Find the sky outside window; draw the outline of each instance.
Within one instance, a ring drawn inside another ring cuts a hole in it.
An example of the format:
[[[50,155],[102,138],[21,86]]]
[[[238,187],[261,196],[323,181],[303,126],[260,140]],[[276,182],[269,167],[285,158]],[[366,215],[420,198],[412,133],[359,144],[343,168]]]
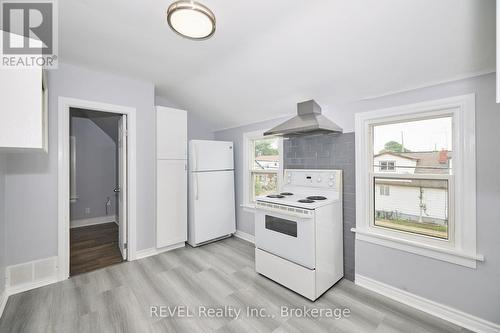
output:
[[[436,151],[445,150],[452,151],[452,117],[438,118],[390,124],[374,126],[374,153],[377,154],[384,150],[386,142],[394,141],[400,143],[404,142],[404,148],[413,152],[430,151]]]

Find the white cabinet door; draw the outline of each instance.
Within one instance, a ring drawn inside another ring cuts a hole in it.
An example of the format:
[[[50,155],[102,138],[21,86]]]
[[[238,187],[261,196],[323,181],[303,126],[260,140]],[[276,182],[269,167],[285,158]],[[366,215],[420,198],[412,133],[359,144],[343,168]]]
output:
[[[157,107],[157,126],[156,130],[157,134],[157,159],[187,159],[187,111],[158,106]]]
[[[3,70],[0,76],[0,148],[17,150],[30,149],[43,150],[47,151],[47,91],[45,88],[43,80],[43,72],[41,68],[32,68],[34,69],[11,70]]]
[[[157,214],[156,218],[157,228],[157,232],[156,246],[159,248],[186,241],[187,239],[187,181],[186,160],[157,160]]]

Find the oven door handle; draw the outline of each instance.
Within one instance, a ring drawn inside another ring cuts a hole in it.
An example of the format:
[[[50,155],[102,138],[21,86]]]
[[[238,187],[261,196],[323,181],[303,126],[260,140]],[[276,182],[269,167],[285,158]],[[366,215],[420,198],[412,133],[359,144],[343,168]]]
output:
[[[278,214],[283,216],[296,217],[303,219],[312,219],[313,217],[313,213],[311,212],[307,214],[297,212],[293,211],[284,211],[286,210],[268,208],[256,207],[256,210],[262,212],[262,213],[273,214]]]

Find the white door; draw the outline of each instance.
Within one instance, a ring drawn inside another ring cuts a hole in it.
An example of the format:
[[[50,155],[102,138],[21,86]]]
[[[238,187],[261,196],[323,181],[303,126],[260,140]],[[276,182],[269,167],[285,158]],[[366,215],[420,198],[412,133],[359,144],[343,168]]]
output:
[[[204,172],[192,173],[190,181],[192,186],[191,199],[193,210],[193,225],[195,229],[194,240],[196,244],[234,233],[236,228],[235,219],[234,171],[217,171],[215,172]]]
[[[156,231],[157,235],[156,244],[157,248],[168,246],[187,241],[187,170],[186,160],[157,160],[157,214],[156,219],[157,226]]]
[[[124,260],[127,258],[127,248],[126,244],[127,240],[127,120],[126,115],[122,115],[119,122],[118,149],[118,170],[119,178],[118,176],[119,183],[116,191],[118,191],[119,211],[118,217],[119,221],[119,247]]]
[[[205,171],[226,170],[230,170],[234,169],[233,154],[233,142],[221,141],[197,140],[190,140],[190,171]]]
[[[158,106],[156,106],[157,112],[156,118],[157,124],[156,130],[157,134],[157,159],[187,159],[187,111]]]

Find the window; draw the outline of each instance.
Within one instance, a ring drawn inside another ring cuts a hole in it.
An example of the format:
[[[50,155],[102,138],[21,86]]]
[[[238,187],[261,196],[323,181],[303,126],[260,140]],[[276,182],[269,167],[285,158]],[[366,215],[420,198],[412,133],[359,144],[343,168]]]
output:
[[[388,185],[379,185],[379,194],[382,196],[389,196],[390,194],[390,186]]]
[[[476,267],[476,260],[483,260],[482,256],[476,253],[475,228],[475,153],[474,148],[475,126],[474,95],[468,95],[447,99],[356,114],[356,152],[357,214],[356,239],[370,242],[471,267]]]
[[[379,161],[380,172],[381,171],[394,171],[395,169],[395,161]]]
[[[371,210],[374,226],[441,239],[449,239],[449,222],[448,182],[452,179],[453,175],[450,161],[453,155],[452,139],[453,135],[452,122],[453,117],[449,115],[438,115],[432,118],[416,119],[397,121],[387,124],[374,124],[370,126],[373,156],[372,187],[380,186],[380,196],[389,196],[389,184],[394,194],[390,200],[376,195]],[[394,171],[399,170],[407,170],[411,168],[411,172],[404,172],[405,177],[401,176],[402,172],[381,175],[376,172]],[[379,158],[387,155],[396,158],[396,161],[379,160],[378,166],[375,161]]]
[[[246,133],[244,136],[245,154],[245,164],[246,168],[244,178],[244,182],[246,191],[244,199],[244,206],[252,206],[255,202],[256,197],[278,192],[282,176],[282,139],[278,137],[263,136],[263,131],[256,131],[258,132]]]

